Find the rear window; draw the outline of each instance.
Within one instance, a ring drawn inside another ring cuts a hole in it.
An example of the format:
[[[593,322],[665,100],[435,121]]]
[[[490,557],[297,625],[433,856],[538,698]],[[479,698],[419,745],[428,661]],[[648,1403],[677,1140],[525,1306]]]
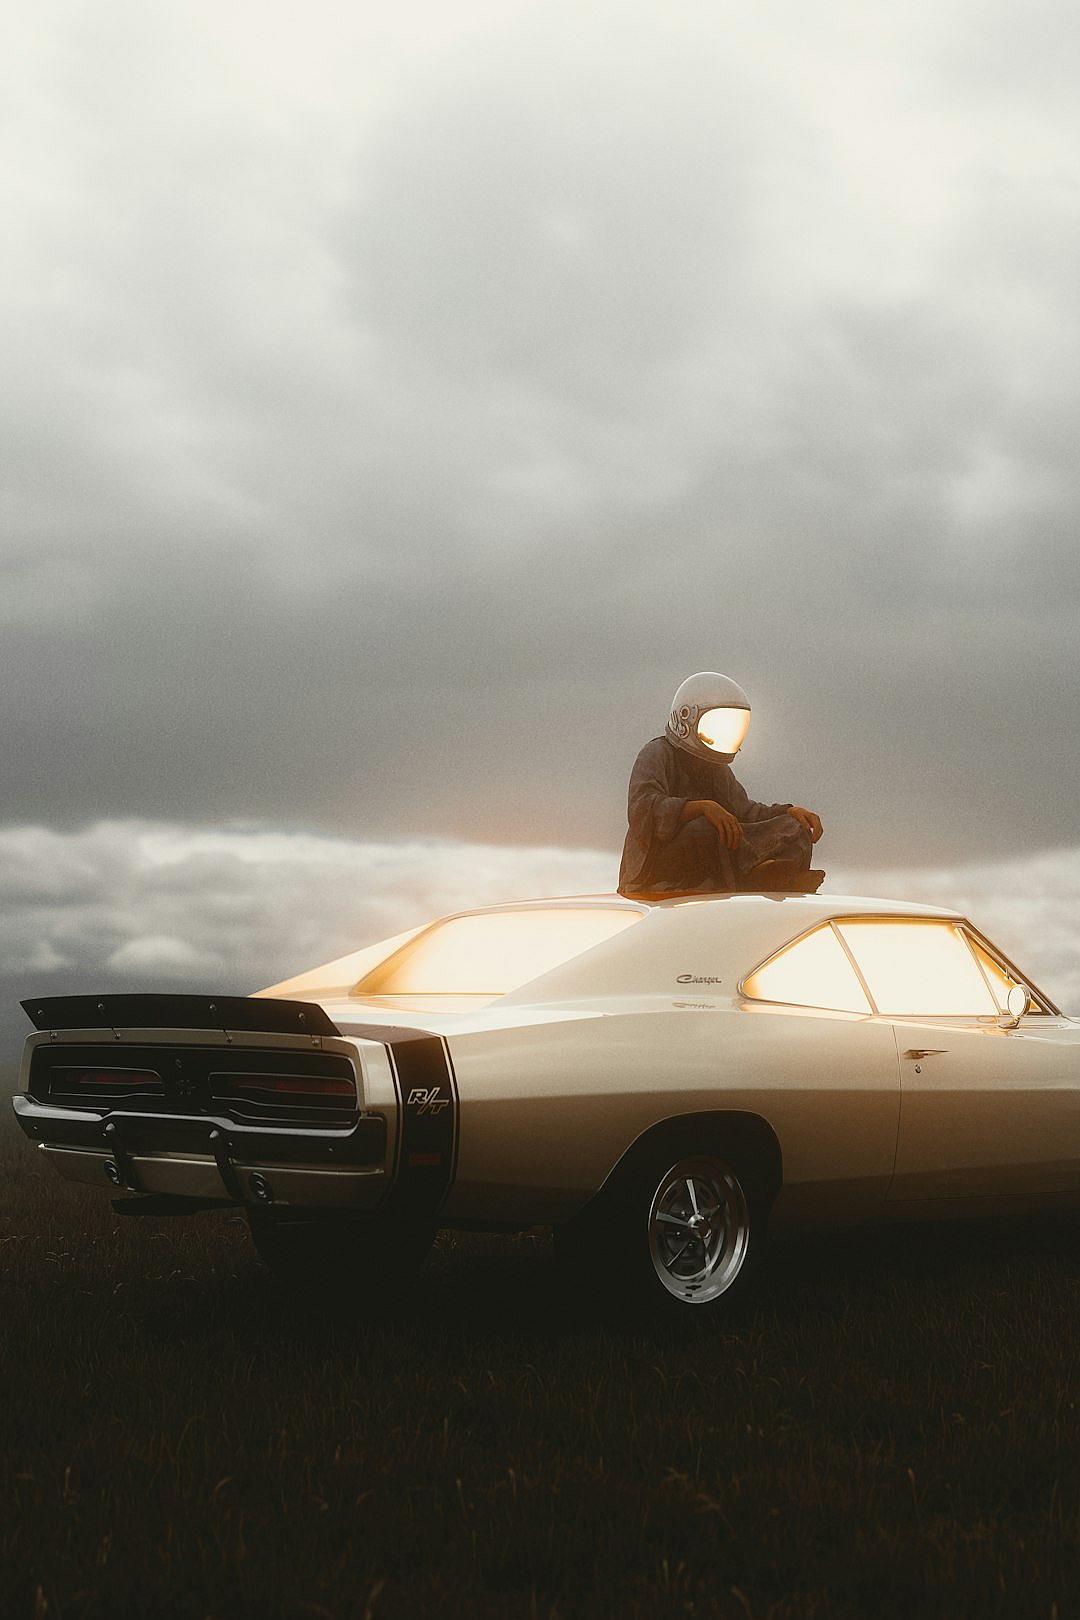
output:
[[[835,1011],[869,1013],[871,1008],[850,960],[830,926],[826,925],[786,947],[745,979],[742,992],[747,998]]]
[[[353,986],[352,995],[505,995],[608,939],[641,919],[641,913],[627,909],[583,907],[514,910],[454,917],[426,928]]]

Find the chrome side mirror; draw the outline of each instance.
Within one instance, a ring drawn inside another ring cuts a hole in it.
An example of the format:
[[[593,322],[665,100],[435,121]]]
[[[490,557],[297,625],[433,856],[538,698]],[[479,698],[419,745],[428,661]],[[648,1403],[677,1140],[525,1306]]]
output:
[[[1029,994],[1025,986],[1015,982],[1009,989],[1007,999],[1007,1014],[1003,1016],[1001,1022],[1003,1027],[1013,1029],[1017,1027],[1031,1004]]]

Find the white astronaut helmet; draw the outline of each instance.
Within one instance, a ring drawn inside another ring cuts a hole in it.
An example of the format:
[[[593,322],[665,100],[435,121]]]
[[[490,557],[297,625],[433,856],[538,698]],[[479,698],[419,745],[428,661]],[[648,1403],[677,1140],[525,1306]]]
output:
[[[750,718],[750,702],[743,688],[732,678],[716,672],[700,672],[691,676],[682,683],[674,696],[665,734],[673,744],[698,757],[715,762],[730,762],[741,747],[748,730]]]

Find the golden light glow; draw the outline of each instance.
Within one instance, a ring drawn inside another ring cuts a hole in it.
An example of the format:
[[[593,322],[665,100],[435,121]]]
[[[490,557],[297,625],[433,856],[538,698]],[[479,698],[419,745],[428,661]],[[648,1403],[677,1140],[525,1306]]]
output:
[[[1016,978],[1010,977],[993,956],[975,939],[969,935],[968,940],[989,982],[1002,1013],[1008,1012],[1008,997],[1010,989],[1018,982]],[[1041,1007],[1031,1009],[1041,1012]]]
[[[706,711],[699,720],[697,729],[700,740],[716,752],[727,754],[736,754],[746,737],[750,720],[750,711],[744,708],[718,707]]]
[[[996,1016],[998,1009],[961,930],[952,922],[927,920],[861,919],[840,921],[836,926],[854,955],[879,1012],[888,1016]]]
[[[829,926],[825,925],[787,948],[744,981],[743,992],[749,998],[780,1002],[835,1011],[849,1011],[867,1014],[872,1010],[849,959]]]
[[[352,995],[503,995],[512,991],[618,933],[642,918],[639,912],[611,907],[556,908],[475,914],[450,919],[429,927],[353,986]]]
[[[359,978],[387,959],[421,931],[421,925],[357,950],[313,969],[307,970],[259,991],[254,995],[264,997],[302,997],[315,999],[347,996]]]

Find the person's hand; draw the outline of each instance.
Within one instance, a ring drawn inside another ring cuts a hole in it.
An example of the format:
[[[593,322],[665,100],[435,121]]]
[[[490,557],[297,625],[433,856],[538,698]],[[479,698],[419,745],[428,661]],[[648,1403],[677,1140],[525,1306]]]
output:
[[[705,813],[717,832],[720,841],[723,846],[733,851],[739,848],[742,837],[742,826],[734,815],[717,803],[711,801]]]
[[[815,845],[822,835],[823,829],[820,818],[813,811],[793,804],[788,813],[810,833],[812,841]]]

